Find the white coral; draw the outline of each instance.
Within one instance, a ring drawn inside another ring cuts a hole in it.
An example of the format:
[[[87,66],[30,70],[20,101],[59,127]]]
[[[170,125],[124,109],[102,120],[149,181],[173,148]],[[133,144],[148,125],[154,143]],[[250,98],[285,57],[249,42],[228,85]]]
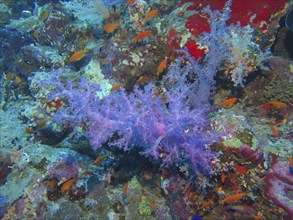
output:
[[[90,84],[96,83],[94,84],[99,84],[100,86],[101,91],[99,91],[98,90],[97,95],[101,98],[109,94],[112,85],[110,84],[108,79],[105,79],[104,75],[103,75],[99,64],[97,60],[91,60],[89,64],[85,67],[85,71],[84,75],[88,80]]]
[[[94,27],[101,23],[104,17],[109,17],[109,11],[107,7],[103,4],[103,1],[99,0],[86,0],[88,1],[82,0],[72,0],[74,1],[66,2],[62,2],[63,6],[68,10],[71,11],[77,20],[76,22],[82,26],[86,26],[88,25]]]
[[[246,27],[242,27],[238,26],[229,26],[230,35],[225,35],[224,41],[229,45],[231,54],[227,57],[227,61],[230,67],[230,72],[232,80],[235,86],[243,86],[243,77],[247,76],[250,72],[254,71],[259,67],[265,70],[264,61],[271,57],[270,51],[264,51],[264,52],[260,49],[259,45],[255,43],[253,39],[254,37],[254,29],[250,25],[244,26]]]

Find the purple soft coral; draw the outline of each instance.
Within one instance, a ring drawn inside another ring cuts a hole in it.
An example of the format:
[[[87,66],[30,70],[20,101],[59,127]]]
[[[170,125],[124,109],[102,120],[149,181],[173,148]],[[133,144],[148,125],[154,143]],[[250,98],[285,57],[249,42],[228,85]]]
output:
[[[139,148],[141,154],[158,160],[160,159],[165,163],[169,165],[173,163],[178,165],[189,164],[189,167],[195,172],[208,172],[210,169],[210,160],[214,155],[205,146],[215,140],[216,135],[207,132],[208,122],[208,107],[207,103],[203,104],[199,102],[196,105],[197,100],[206,100],[209,95],[209,91],[200,94],[207,96],[195,98],[202,79],[200,78],[192,83],[187,83],[187,79],[190,74],[195,74],[195,66],[188,62],[185,67],[179,67],[183,57],[171,67],[172,74],[170,73],[163,81],[171,84],[165,86],[171,88],[162,94],[158,95],[154,84],[150,84],[141,89],[135,88],[133,92],[128,94],[122,89],[114,92],[100,100],[95,94],[99,89],[99,85],[89,86],[88,82],[84,78],[76,88],[70,83],[64,87],[55,76],[55,80],[57,92],[54,96],[63,97],[68,102],[68,107],[56,113],[54,117],[58,121],[62,121],[67,120],[76,125],[82,125],[86,127],[86,134],[95,150],[107,142],[109,146],[118,148],[126,151],[130,150],[134,147]],[[173,70],[183,68],[184,71],[176,74]],[[189,61],[186,55],[184,60]]]

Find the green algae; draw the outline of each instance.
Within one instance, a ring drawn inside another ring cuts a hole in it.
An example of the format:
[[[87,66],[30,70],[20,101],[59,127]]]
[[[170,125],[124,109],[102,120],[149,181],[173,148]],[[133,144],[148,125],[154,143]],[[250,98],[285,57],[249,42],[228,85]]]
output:
[[[139,211],[140,215],[147,217],[147,216],[151,216],[152,214],[152,209],[149,203],[149,201],[147,197],[145,196],[141,196],[141,199],[139,205]]]

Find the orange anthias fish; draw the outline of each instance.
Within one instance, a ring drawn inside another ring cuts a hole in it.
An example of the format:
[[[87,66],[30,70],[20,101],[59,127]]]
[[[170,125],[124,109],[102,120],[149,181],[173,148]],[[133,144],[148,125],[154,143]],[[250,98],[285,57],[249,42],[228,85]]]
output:
[[[70,179],[63,183],[61,188],[61,192],[63,193],[69,190],[74,182],[75,182],[76,178],[74,177]]]
[[[126,195],[128,188],[128,183],[125,183],[122,190],[124,195]]]
[[[223,171],[221,174],[221,182],[224,183],[225,181],[226,176],[225,175]]]
[[[144,19],[143,20],[144,25],[149,19],[150,19],[158,13],[158,10],[154,9],[156,10],[153,10],[149,12],[146,14]]]
[[[75,62],[81,60],[85,55],[88,51],[87,49],[83,49],[85,50],[80,50],[76,52],[70,57],[70,61],[73,62]]]
[[[149,201],[152,211],[153,212],[155,212],[156,207],[155,202],[154,200],[148,197],[147,197]]]
[[[248,172],[247,171],[245,166],[236,166],[235,171],[240,174],[243,175],[244,175]]]
[[[134,44],[135,44],[142,39],[145,38],[151,34],[151,31],[149,30],[145,30],[147,31],[144,31],[138,34],[137,35],[134,39]]]
[[[118,85],[113,85],[111,89],[110,88],[111,93],[112,91],[116,91],[120,89],[123,85],[121,84],[116,84]]]
[[[199,208],[199,209],[203,209],[208,207],[212,204],[212,200],[210,199],[208,200],[202,204]]]
[[[131,4],[133,4],[137,1],[135,0],[127,0],[126,5],[127,6]]]
[[[109,156],[110,156],[110,154],[107,154],[100,156],[94,161],[93,160],[93,165],[95,165],[99,164]]]
[[[282,108],[286,106],[286,104],[282,102],[276,101],[272,101],[268,103],[270,103],[270,104],[278,108]]]
[[[118,24],[114,22],[115,23],[111,23],[104,25],[103,29],[108,33],[111,33],[117,28]]]
[[[226,197],[223,201],[223,203],[228,203],[240,200],[242,197],[243,199],[244,194],[240,193],[238,194],[236,194],[232,196]]]
[[[159,76],[166,67],[167,63],[167,56],[160,64],[157,69],[157,76]]]
[[[265,102],[262,106],[262,110],[263,109],[267,110],[272,108],[272,106],[268,101],[266,104]]]
[[[219,105],[224,107],[225,106],[229,106],[229,107],[233,105],[238,99],[236,98],[231,98],[229,99],[228,99],[219,103]]]
[[[262,108],[266,110],[271,109],[273,106],[277,108],[282,108],[286,106],[286,104],[282,102],[276,101],[270,101],[272,102],[267,102],[262,105]]]
[[[279,137],[279,133],[275,127],[275,126],[271,124],[267,125],[270,127],[274,135],[274,136],[278,138]]]

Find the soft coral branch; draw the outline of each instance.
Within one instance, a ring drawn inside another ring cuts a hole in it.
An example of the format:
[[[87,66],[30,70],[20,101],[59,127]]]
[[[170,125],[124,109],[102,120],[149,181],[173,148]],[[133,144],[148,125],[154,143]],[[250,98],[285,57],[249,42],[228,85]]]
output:
[[[57,121],[69,120],[73,125],[81,125],[85,127],[85,134],[89,139],[94,149],[97,149],[107,142],[109,146],[126,150],[130,150],[134,147],[139,148],[142,155],[153,158],[157,160],[161,160],[167,164],[175,163],[180,165],[186,162],[196,172],[209,171],[210,163],[210,158],[214,156],[211,152],[207,150],[206,145],[216,140],[217,136],[208,132],[208,118],[209,108],[207,104],[203,105],[199,103],[193,104],[197,89],[200,83],[200,80],[188,84],[187,80],[190,75],[196,76],[196,72],[193,65],[189,62],[183,68],[180,60],[174,64],[171,68],[169,76],[165,78],[165,82],[170,83],[170,88],[165,92],[158,95],[154,84],[146,85],[143,89],[135,88],[133,92],[128,94],[124,89],[120,89],[101,99],[95,93],[100,90],[98,85],[89,86],[88,80],[83,79],[76,87],[71,83],[65,86],[61,84],[58,75],[53,76],[54,80],[51,84],[55,86],[55,97],[61,98],[67,101],[68,107],[58,111],[54,117]],[[182,68],[181,75],[173,71]],[[205,96],[209,96],[209,91],[207,91]],[[187,56],[184,60],[188,60]]]

